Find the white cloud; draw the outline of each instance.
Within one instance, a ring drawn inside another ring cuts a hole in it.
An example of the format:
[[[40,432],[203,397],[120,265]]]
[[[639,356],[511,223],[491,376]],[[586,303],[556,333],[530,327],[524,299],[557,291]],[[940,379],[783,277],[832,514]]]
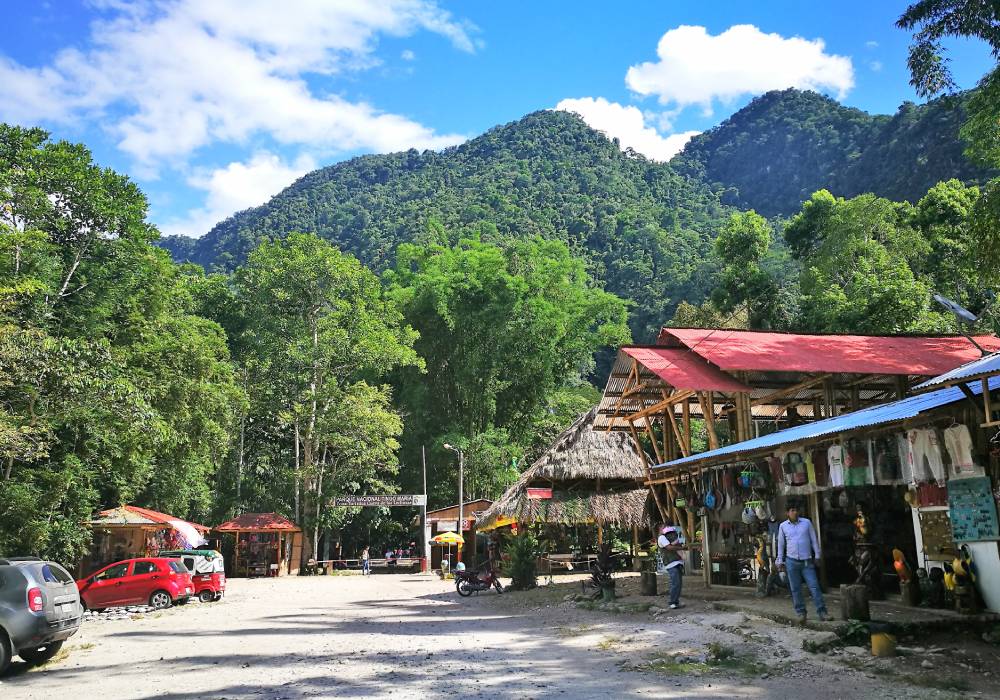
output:
[[[188,179],[187,183],[206,192],[205,206],[189,211],[184,217],[169,219],[159,227],[164,235],[173,235],[201,236],[217,223],[238,211],[264,203],[304,174],[316,168],[316,162],[308,155],[301,156],[292,163],[287,163],[278,156],[267,152],[259,152],[245,162],[233,162],[224,167],[208,171],[197,172]]]
[[[622,149],[629,147],[653,160],[662,161],[668,160],[682,149],[689,139],[701,132],[691,131],[670,135],[666,137],[661,136],[654,127],[648,126],[642,112],[636,107],[623,105],[601,98],[585,97],[561,100],[555,108],[579,114],[589,126],[604,133],[610,138],[618,138]]]
[[[865,42],[865,46],[870,49],[878,48],[880,43],[874,40],[870,40]]]
[[[412,50],[407,49],[401,52],[401,56],[402,60],[407,61],[411,61],[415,60],[416,56]]]
[[[699,105],[710,114],[714,100],[730,101],[745,94],[758,94],[774,89],[795,88],[833,91],[842,99],[854,84],[853,66],[849,57],[828,54],[822,39],[808,40],[798,37],[786,38],[776,34],[765,34],[753,25],[735,25],[715,37],[699,26],[681,26],[666,32],[657,45],[658,61],[641,63],[628,68],[626,85],[641,96],[657,96],[660,103],[680,106]]]
[[[874,72],[880,72],[883,68],[883,62],[876,60],[869,62],[869,68]]]
[[[382,0],[370,3],[303,0],[275,3],[270,0],[154,0],[133,5],[103,4],[108,18],[92,24],[89,46],[86,50],[65,49],[46,67],[28,67],[0,58],[0,85],[4,85],[4,99],[0,104],[0,119],[22,122],[88,120],[104,124],[123,150],[147,167],[185,156],[214,141],[241,143],[262,134],[282,144],[304,144],[327,149],[388,151],[409,148],[438,148],[464,140],[460,135],[439,133],[405,116],[382,112],[376,106],[329,92],[331,77],[377,65],[375,49],[379,35],[407,36],[423,30],[445,35],[458,50],[475,51],[472,26],[456,20],[430,0]]]

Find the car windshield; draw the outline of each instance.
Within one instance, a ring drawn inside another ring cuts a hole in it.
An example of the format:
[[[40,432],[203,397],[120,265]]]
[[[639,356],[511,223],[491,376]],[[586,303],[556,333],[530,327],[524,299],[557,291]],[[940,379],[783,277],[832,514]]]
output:
[[[42,577],[45,582],[50,583],[68,584],[73,582],[73,578],[60,566],[52,563],[42,565]]]
[[[177,560],[171,560],[169,563],[170,568],[177,573],[189,573],[188,569],[184,565],[183,563]]]

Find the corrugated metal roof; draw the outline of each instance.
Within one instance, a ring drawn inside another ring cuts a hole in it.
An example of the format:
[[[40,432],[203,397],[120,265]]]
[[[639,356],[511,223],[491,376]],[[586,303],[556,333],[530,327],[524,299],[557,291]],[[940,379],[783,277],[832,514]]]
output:
[[[172,515],[133,505],[127,505],[119,507],[102,511],[93,519],[87,522],[94,525],[128,525],[132,524],[149,525],[158,524],[171,525],[174,520],[187,523],[196,529],[202,531],[208,531],[207,526],[183,520]]]
[[[737,459],[744,455],[777,448],[790,443],[825,437],[863,428],[890,423],[915,417],[923,413],[964,399],[964,395],[958,386],[909,397],[893,402],[790,428],[774,433],[654,466],[653,470],[667,469],[707,461],[724,461],[720,458]],[[989,381],[990,390],[1000,387],[1000,376]],[[979,383],[969,386],[975,394],[980,392]]]
[[[980,351],[964,336],[882,336],[805,334],[719,329],[663,328],[657,341],[661,345],[688,348],[724,371],[750,370],[783,372],[909,375],[938,375],[979,357]],[[1000,351],[1000,339],[995,336],[978,336],[977,343],[990,350]]]
[[[287,518],[277,513],[245,513],[214,528],[217,531],[262,530],[300,531],[300,528]]]
[[[686,349],[655,347],[625,346],[620,350],[632,357],[666,382],[672,387],[683,390],[743,392],[750,391],[750,388],[720,370],[696,354]]]
[[[920,391],[931,389],[942,385],[955,383],[961,380],[967,380],[993,374],[1000,374],[1000,353],[994,353],[960,366],[950,371],[935,377],[914,387],[915,390]]]

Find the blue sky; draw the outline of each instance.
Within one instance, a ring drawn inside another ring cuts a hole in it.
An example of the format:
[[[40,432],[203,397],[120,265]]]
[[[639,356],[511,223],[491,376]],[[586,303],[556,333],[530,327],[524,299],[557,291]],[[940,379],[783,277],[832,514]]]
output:
[[[672,0],[637,2],[487,2],[271,0],[68,0],[45,3],[5,3],[6,30],[0,39],[0,85],[6,86],[0,112],[2,121],[47,127],[57,137],[87,143],[99,162],[131,175],[150,197],[152,219],[164,232],[198,236],[234,211],[261,203],[308,170],[361,153],[447,146],[536,110],[560,107],[581,113],[588,122],[652,158],[666,160],[694,133],[708,129],[764,91],[788,87],[813,88],[869,112],[892,113],[904,100],[915,100],[904,64],[909,36],[893,26],[907,2],[691,2]],[[976,42],[947,42],[958,85],[969,88],[993,64],[986,47]]]

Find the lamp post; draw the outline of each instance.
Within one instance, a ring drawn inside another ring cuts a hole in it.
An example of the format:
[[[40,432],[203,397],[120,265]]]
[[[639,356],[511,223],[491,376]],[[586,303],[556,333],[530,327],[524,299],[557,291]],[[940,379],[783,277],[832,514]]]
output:
[[[442,446],[447,450],[457,454],[459,462],[458,493],[458,513],[457,526],[458,534],[462,537],[463,525],[463,490],[464,454],[462,450],[447,443]],[[457,556],[458,561],[462,561],[462,547],[459,545]]]

